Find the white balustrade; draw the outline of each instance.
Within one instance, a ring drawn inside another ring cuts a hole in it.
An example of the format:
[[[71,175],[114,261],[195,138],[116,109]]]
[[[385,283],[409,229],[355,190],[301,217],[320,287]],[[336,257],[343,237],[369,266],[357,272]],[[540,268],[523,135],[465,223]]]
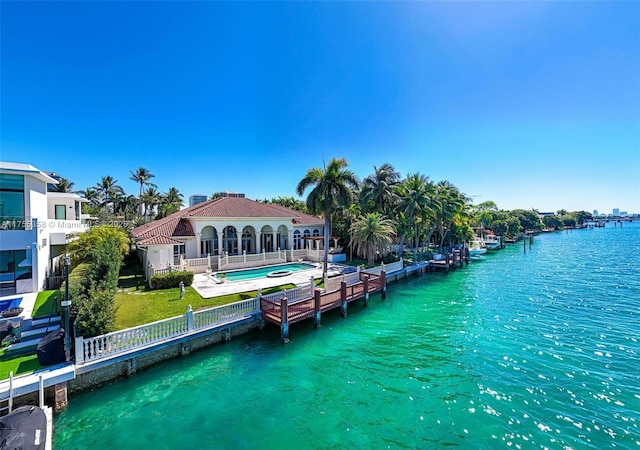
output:
[[[159,345],[173,338],[187,334],[194,330],[211,327],[217,324],[243,318],[260,311],[259,298],[251,299],[195,312],[189,310],[185,315],[163,320],[148,324],[95,337],[88,338],[76,337],[76,365],[97,360],[135,350],[150,345]],[[193,330],[189,329],[191,322],[193,326]]]
[[[258,298],[252,298],[252,299],[221,306],[199,311],[193,313],[193,317],[194,329],[199,329],[211,326],[215,324],[232,320],[236,318],[248,316],[260,310]]]

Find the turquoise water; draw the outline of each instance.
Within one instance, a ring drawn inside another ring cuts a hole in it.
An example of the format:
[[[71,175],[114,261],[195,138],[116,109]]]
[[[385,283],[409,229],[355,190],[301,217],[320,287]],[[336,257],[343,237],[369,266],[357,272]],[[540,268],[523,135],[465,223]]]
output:
[[[390,284],[386,301],[374,295],[367,309],[353,303],[345,320],[336,312],[323,315],[321,328],[315,331],[310,320],[291,326],[291,344],[280,345],[278,328],[268,325],[265,329],[161,365],[95,391],[73,396],[66,411],[55,418],[55,449],[135,449],[212,448],[251,449],[400,448],[423,449],[448,447],[465,448],[636,449],[640,447],[640,270],[640,223],[625,226],[540,235],[525,255],[521,243],[491,254],[450,274],[430,274]]]
[[[316,268],[312,265],[303,263],[290,263],[288,264],[284,264],[252,269],[225,272],[228,281],[237,281],[258,278],[265,277],[272,272],[285,270],[295,272]]]

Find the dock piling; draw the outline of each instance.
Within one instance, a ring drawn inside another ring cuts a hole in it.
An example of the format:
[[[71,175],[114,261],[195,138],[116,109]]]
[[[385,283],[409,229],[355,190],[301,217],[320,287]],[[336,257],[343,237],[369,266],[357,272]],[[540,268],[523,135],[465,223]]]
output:
[[[288,300],[286,296],[282,296],[280,304],[281,310],[281,342],[284,344],[290,342],[289,335],[288,310]]]
[[[317,328],[321,326],[321,293],[320,289],[314,289],[314,328]]]
[[[363,284],[364,292],[363,303],[363,307],[367,307],[368,306],[369,294],[369,276],[370,275],[366,274],[363,277]]]
[[[342,317],[347,317],[347,285],[343,280],[341,283],[341,313]]]
[[[386,273],[383,268],[383,270],[381,270],[380,275],[382,282],[382,286],[381,297],[383,300],[386,299],[386,294],[387,284],[386,277]]]

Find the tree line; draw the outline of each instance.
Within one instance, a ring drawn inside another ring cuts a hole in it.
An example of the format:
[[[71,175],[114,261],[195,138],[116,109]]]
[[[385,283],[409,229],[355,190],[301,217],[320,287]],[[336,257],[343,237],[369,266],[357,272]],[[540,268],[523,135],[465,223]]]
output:
[[[155,176],[147,168],[141,167],[131,172],[129,179],[139,184],[139,190],[138,195],[127,194],[115,178],[110,175],[103,176],[96,185],[75,192],[88,200],[88,204],[83,207],[83,211],[89,215],[103,219],[111,218],[115,216],[121,217],[126,221],[132,221],[137,225],[153,220],[165,217],[180,210],[184,204],[183,195],[174,187],[170,187],[167,192],[160,192],[155,184],[151,181]],[[58,184],[50,186],[50,191],[57,192],[73,192],[74,183],[64,177],[57,177]]]

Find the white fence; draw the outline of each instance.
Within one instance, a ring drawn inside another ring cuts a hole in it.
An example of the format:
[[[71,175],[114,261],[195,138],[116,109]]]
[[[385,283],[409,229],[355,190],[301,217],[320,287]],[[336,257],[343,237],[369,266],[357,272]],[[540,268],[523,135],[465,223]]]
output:
[[[362,272],[374,275],[380,275],[381,271],[384,270],[386,274],[390,274],[397,271],[404,269],[403,261],[402,257],[399,261],[385,265],[384,263],[380,266],[375,267],[368,269],[363,269]]]
[[[242,255],[237,255],[231,256],[227,255],[223,256],[218,255],[218,270],[236,268],[240,268],[250,263],[254,263],[250,265],[255,265],[256,262],[269,262],[270,264],[283,263],[287,261],[286,251],[282,250],[279,250],[275,252],[263,252],[259,254],[247,254],[244,250]]]
[[[260,311],[258,297],[243,301],[195,312],[188,310],[185,315],[172,318],[91,338],[78,337],[75,341],[75,364],[81,364],[102,359],[136,350],[145,347],[160,344],[177,337],[205,328],[212,327],[235,320],[243,319]]]
[[[290,290],[285,290],[270,294],[230,304],[194,312],[190,309],[183,315],[128,329],[90,338],[77,337],[75,341],[75,363],[79,365],[134,351],[146,347],[163,344],[172,339],[208,328],[212,328],[235,321],[243,320],[250,316],[260,314],[260,298],[264,298],[273,302],[279,302],[282,297],[286,296],[290,304],[313,297],[315,286],[313,279],[308,283]],[[379,274],[384,269],[387,274],[403,269],[403,260],[397,262],[325,280],[325,291],[331,291],[333,284],[337,284],[336,291],[344,280],[348,286],[360,282],[360,273]],[[166,271],[171,271],[172,267],[155,272]]]
[[[308,283],[293,289],[280,291],[271,294],[263,295],[260,297],[273,302],[279,303],[282,297],[287,297],[288,303],[291,304],[301,300],[305,300],[313,297],[315,284],[313,280]]]
[[[325,292],[333,292],[339,290],[343,281],[349,286],[355,284],[359,283],[361,281],[360,276],[360,271],[359,268],[356,272],[345,274],[330,278],[325,278],[324,284],[324,288]]]

